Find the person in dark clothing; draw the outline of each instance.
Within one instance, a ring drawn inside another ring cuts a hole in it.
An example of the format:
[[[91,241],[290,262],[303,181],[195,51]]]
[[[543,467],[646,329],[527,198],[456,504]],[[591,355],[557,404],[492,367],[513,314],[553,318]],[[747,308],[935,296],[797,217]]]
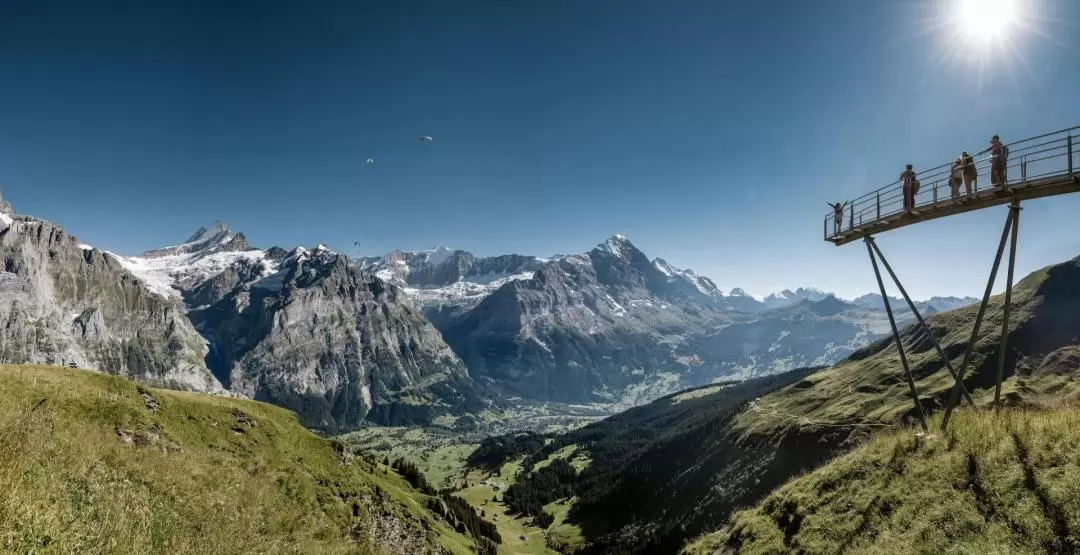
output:
[[[900,176],[904,198],[904,211],[908,213],[914,212],[915,200],[919,185],[912,164],[907,164],[905,171]]]
[[[834,211],[834,234],[838,234],[843,225],[843,209],[847,202],[842,203],[827,203]]]
[[[1006,183],[1005,169],[1006,165],[1007,148],[1001,143],[998,135],[994,135],[991,139],[989,147],[978,154],[983,154],[989,152],[991,155],[991,186],[1004,187]]]
[[[965,151],[962,154],[963,178],[967,196],[971,197],[973,193],[973,185],[977,184],[978,173],[973,156]]]

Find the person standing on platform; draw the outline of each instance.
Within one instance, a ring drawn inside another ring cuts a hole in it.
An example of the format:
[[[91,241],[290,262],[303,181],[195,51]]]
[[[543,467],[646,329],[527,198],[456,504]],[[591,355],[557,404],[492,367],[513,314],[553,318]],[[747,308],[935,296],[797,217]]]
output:
[[[914,212],[915,199],[915,195],[917,191],[918,184],[912,164],[907,164],[905,171],[900,176],[904,198],[904,212],[909,213]]]
[[[847,202],[842,203],[827,203],[834,211],[834,234],[838,234],[843,226],[843,209]]]
[[[963,156],[958,156],[952,164],[949,179],[949,183],[951,191],[951,198],[953,203],[955,204],[959,202],[960,192],[960,187],[963,181]]]
[[[991,139],[989,147],[978,154],[983,154],[989,152],[991,155],[991,186],[1004,187],[1006,183],[1005,169],[1008,149],[1001,143],[998,135],[994,135]]]
[[[963,176],[966,193],[969,198],[973,195],[973,185],[977,185],[978,172],[975,164],[974,157],[965,151],[961,154],[963,161]]]

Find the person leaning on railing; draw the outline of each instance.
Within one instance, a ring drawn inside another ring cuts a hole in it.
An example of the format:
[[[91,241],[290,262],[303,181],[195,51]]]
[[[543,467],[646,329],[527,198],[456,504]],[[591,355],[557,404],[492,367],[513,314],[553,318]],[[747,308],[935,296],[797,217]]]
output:
[[[984,154],[988,152],[991,154],[991,186],[997,186],[1004,187],[1006,183],[1006,160],[1008,153],[1008,148],[1000,142],[999,135],[994,135],[990,141],[990,146],[978,154]]]
[[[951,195],[951,199],[954,204],[959,203],[960,191],[960,187],[963,181],[963,155],[956,157],[952,164],[950,169],[949,180]]]

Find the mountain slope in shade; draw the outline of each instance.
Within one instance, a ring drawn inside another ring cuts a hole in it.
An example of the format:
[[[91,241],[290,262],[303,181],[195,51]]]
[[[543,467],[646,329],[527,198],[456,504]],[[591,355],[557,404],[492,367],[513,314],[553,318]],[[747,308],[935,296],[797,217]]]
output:
[[[347,257],[325,249],[310,250],[299,248],[282,257],[274,274],[263,276],[249,265],[238,264],[188,294],[212,304],[191,310],[191,318],[213,346],[212,369],[231,390],[294,409],[308,426],[333,431],[357,428],[366,419],[388,424],[427,423],[447,412],[474,412],[484,408],[480,394],[459,358],[446,345],[439,334],[408,301],[401,289],[357,268]]]
[[[76,364],[83,367],[174,388],[221,392],[221,386],[204,365],[207,346],[188,321],[179,302],[150,293],[141,282],[110,256],[80,243],[56,224],[27,216],[8,216],[0,226],[0,260],[4,261],[0,275],[0,362],[17,363]]]

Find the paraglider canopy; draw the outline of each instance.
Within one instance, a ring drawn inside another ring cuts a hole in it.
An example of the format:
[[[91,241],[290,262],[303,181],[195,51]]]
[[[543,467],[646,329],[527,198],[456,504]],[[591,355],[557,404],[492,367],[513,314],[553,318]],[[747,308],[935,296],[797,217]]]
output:
[[[374,164],[374,160],[372,158],[368,158],[366,161],[367,166],[368,165],[372,165]]]
[[[429,142],[433,141],[432,137],[428,136],[422,136],[420,139],[420,140],[425,142]]]

